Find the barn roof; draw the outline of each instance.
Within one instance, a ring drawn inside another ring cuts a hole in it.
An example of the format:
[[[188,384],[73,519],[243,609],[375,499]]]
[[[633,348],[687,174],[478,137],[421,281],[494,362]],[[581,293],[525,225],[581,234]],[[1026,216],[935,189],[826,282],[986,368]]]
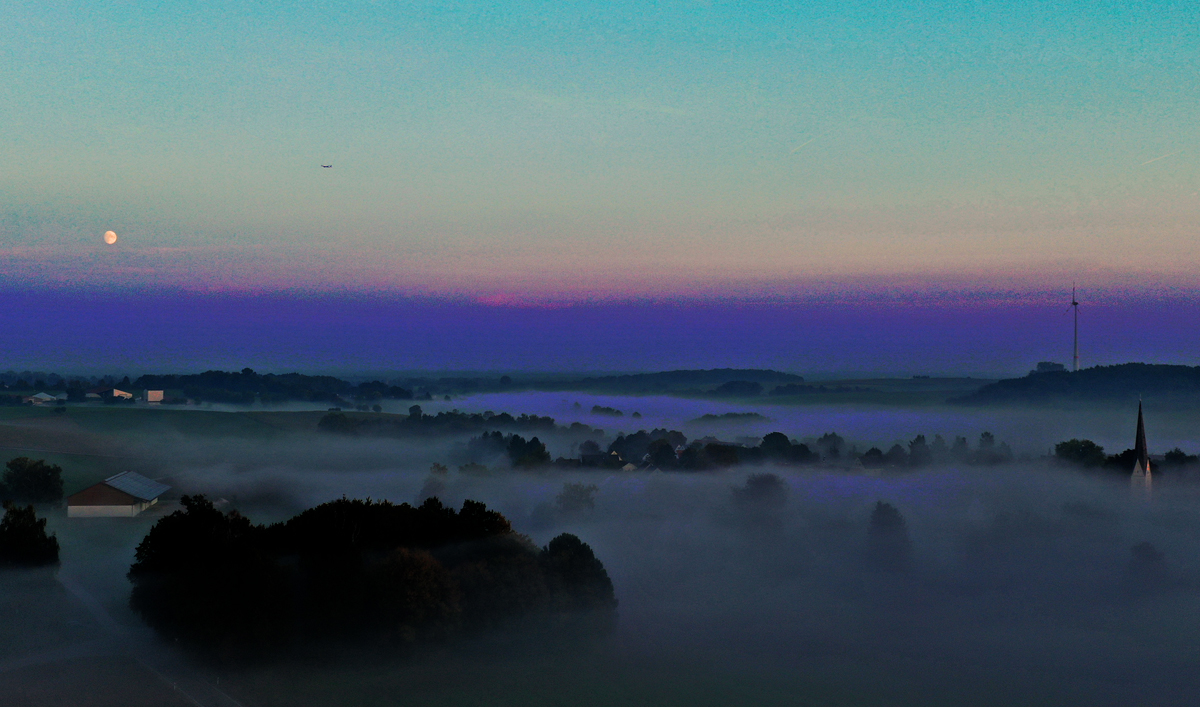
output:
[[[126,471],[108,478],[103,483],[145,501],[153,500],[169,489],[170,487],[152,480],[134,472]]]

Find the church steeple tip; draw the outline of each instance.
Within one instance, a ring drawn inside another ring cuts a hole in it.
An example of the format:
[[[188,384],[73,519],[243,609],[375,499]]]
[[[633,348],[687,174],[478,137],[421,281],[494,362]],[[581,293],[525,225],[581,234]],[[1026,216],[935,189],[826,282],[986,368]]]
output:
[[[1150,476],[1150,465],[1148,449],[1146,439],[1142,403],[1139,399],[1137,427],[1135,445],[1134,449],[1135,455],[1135,466],[1133,470],[1133,475],[1138,476]]]

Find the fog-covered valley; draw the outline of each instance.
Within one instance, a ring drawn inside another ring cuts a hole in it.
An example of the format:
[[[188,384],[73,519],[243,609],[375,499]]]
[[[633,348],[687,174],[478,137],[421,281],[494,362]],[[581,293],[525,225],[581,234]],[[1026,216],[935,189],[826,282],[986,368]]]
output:
[[[1133,440],[1130,411],[1063,412],[732,405],[714,401],[525,393],[466,398],[424,406],[535,413],[604,428],[606,436],[661,426],[731,440],[781,429],[798,442],[835,430],[859,449],[924,434],[977,436],[989,429],[1027,458],[998,466],[940,464],[918,469],[863,469],[844,460],[801,466],[740,466],[702,472],[490,467],[485,471],[461,471],[453,462],[467,437],[405,438],[349,437],[307,431],[258,436],[151,426],[106,432],[128,451],[125,462],[170,481],[173,493],[200,493],[263,524],[342,496],[418,503],[432,493],[453,508],[472,498],[501,513],[538,546],[567,531],[590,545],[612,579],[619,605],[616,630],[585,644],[558,646],[508,635],[499,643],[478,637],[389,659],[218,665],[193,660],[182,647],[163,645],[129,607],[128,571],[135,547],[156,519],[178,507],[170,500],[133,519],[67,519],[60,510],[45,513],[63,548],[59,569],[5,573],[7,626],[0,666],[0,689],[17,690],[27,704],[53,704],[85,694],[66,674],[82,669],[98,683],[127,693],[130,670],[146,688],[149,704],[192,684],[186,698],[218,705],[223,697],[199,697],[206,684],[244,705],[337,704],[727,704],[732,702],[851,704],[1192,704],[1200,690],[1193,668],[1200,642],[1200,488],[1186,474],[1162,478],[1149,493],[1131,488],[1126,476],[1062,467],[1038,450],[1084,432],[1119,449]],[[1153,449],[1180,445],[1193,452],[1184,421],[1147,414]],[[871,523],[879,501],[899,511],[900,527],[883,546]],[[768,419],[746,423],[692,422],[703,415],[753,410]],[[544,435],[553,456],[573,454],[569,435]],[[749,493],[748,480],[768,473],[779,480],[764,493]],[[622,417],[589,413],[594,404],[622,409]],[[572,501],[567,485],[583,491]]]

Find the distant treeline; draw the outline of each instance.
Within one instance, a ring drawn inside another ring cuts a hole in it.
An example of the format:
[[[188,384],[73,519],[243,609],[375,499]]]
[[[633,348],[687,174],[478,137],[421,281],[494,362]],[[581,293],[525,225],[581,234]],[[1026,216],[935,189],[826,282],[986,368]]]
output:
[[[483,470],[486,464],[505,459],[513,468],[551,465],[562,468],[634,469],[672,471],[703,471],[743,465],[810,465],[822,462],[838,465],[860,465],[866,468],[915,468],[938,464],[996,465],[1014,461],[1014,454],[1007,443],[997,441],[990,432],[983,432],[973,449],[965,437],[956,437],[951,444],[937,434],[930,443],[920,434],[905,445],[895,444],[886,451],[873,447],[862,453],[834,432],[827,433],[816,439],[812,446],[794,442],[781,432],[768,433],[757,445],[735,444],[707,438],[690,442],[682,432],[662,428],[618,436],[605,448],[591,438],[579,444],[579,456],[572,458],[559,457],[553,461],[544,443],[536,437],[528,440],[518,434],[486,433],[469,441],[465,449],[467,464],[462,469]]]
[[[564,432],[582,435],[590,435],[598,432],[589,426],[581,423],[574,423],[568,427],[558,427],[553,418],[534,415],[513,416],[507,413],[466,413],[455,411],[444,411],[434,415],[425,414],[419,405],[412,405],[407,416],[372,414],[364,415],[333,410],[326,413],[318,422],[318,429],[329,433],[350,436],[442,436],[460,434],[472,434],[497,428],[530,432]]]
[[[385,399],[410,400],[417,396],[412,389],[377,381],[369,381],[355,384],[330,376],[313,376],[294,373],[286,374],[259,374],[248,368],[238,372],[208,371],[198,374],[176,375],[144,375],[132,380],[128,377],[72,378],[41,374],[31,379],[10,373],[0,377],[5,389],[26,392],[65,392],[69,402],[84,402],[88,390],[114,388],[128,392],[147,390],[162,390],[168,393],[164,402],[183,402],[187,400],[232,404],[277,403],[293,401],[318,402],[337,404],[346,401],[370,402]],[[19,396],[8,394],[17,403],[21,402]],[[120,398],[112,400],[110,395],[109,402],[121,402]]]
[[[68,376],[36,371],[8,371],[0,374],[0,396],[6,391],[29,393],[43,391],[68,393],[70,401],[82,401],[87,390],[107,387],[130,391],[149,389],[169,391],[168,402],[190,400],[230,404],[275,403],[293,401],[339,403],[346,402],[367,403],[384,399],[430,399],[436,395],[494,392],[518,389],[571,390],[620,394],[680,393],[721,397],[750,397],[761,395],[766,386],[784,387],[804,383],[802,376],[770,370],[742,369],[681,370],[653,373],[577,378],[531,375],[520,381],[508,376],[486,376],[410,377],[354,383],[331,376],[315,376],[296,373],[260,374],[247,367],[239,372],[211,371],[195,374],[147,374],[136,378],[111,376]]]
[[[294,401],[338,403],[345,399],[369,402],[387,399],[410,400],[414,398],[413,390],[379,381],[369,381],[355,385],[331,376],[312,376],[295,373],[278,375],[257,373],[248,368],[238,372],[209,371],[191,375],[145,375],[131,382],[131,386],[137,389],[179,390],[188,399],[231,404],[274,403]]]
[[[837,386],[815,385],[789,384],[787,385],[778,386],[770,391],[770,395],[775,396],[805,395],[810,394],[835,393],[858,392],[868,392],[872,390],[871,388],[859,386]]]
[[[1200,399],[1200,367],[1136,363],[1088,368],[1075,372],[1050,370],[1033,372],[1021,378],[1003,380],[983,386],[979,390],[949,402],[966,405],[1041,404],[1059,404],[1105,402],[1112,403],[1134,403],[1141,397],[1155,400],[1162,404],[1188,404]]]
[[[236,512],[223,513],[202,496],[182,497],[183,509],[159,520],[138,547],[128,575],[133,585],[131,606],[164,636],[232,658],[274,653],[290,646],[312,647],[350,642],[373,646],[403,645],[530,619],[551,630],[611,628],[617,603],[608,574],[589,546],[571,534],[561,534],[542,549],[514,531],[504,516],[468,499],[457,512],[431,497],[418,507],[344,498],[312,508],[285,522],[268,526],[256,525]]]

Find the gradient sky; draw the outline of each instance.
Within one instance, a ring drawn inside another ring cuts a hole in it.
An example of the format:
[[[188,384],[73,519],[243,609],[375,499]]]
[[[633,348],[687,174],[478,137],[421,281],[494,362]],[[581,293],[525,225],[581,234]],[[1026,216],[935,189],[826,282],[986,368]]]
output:
[[[435,3],[53,2],[0,2],[0,283],[7,292],[67,292],[360,295],[517,306],[613,303],[790,302],[878,293],[972,293],[1056,292],[1071,281],[1137,298],[1200,293],[1200,110],[1200,5],[1194,2],[804,2],[439,2]],[[121,236],[112,248],[100,238],[110,228]]]

